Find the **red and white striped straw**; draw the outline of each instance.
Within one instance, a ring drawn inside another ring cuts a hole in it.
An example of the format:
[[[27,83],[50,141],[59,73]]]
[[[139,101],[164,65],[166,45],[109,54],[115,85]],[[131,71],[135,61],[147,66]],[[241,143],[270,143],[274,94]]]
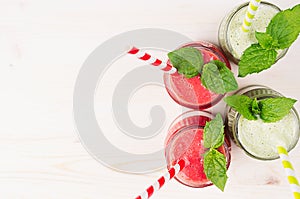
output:
[[[149,54],[135,47],[132,47],[128,52],[128,54],[130,54],[134,55],[138,58],[144,61],[145,61],[150,64],[157,67],[162,70],[170,74],[173,74],[177,72],[177,69],[169,64],[160,60],[156,58],[155,58]]]
[[[185,161],[183,160],[181,160],[176,164],[163,176],[158,179],[154,184],[150,186],[141,194],[134,199],[146,199],[150,198],[153,194],[153,193],[157,191],[165,184],[169,181],[181,171],[185,166]]]

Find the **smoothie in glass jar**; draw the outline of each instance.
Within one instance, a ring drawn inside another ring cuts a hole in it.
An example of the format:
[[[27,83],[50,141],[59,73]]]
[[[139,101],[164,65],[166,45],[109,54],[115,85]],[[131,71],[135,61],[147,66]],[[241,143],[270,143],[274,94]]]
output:
[[[246,153],[252,157],[263,160],[271,160],[279,158],[276,146],[281,146],[285,147],[288,151],[292,150],[296,145],[299,139],[300,130],[299,123],[299,117],[297,112],[295,108],[291,109],[289,114],[277,122],[267,123],[263,122],[259,117],[257,120],[249,120],[245,118],[232,108],[228,106],[226,107],[227,121],[227,127],[229,134],[237,145],[243,149]],[[252,85],[241,89],[235,94],[245,95],[251,98],[256,98],[258,101],[266,98],[283,97],[281,94],[267,87],[263,86],[256,85]]]
[[[209,121],[214,117],[210,113],[201,111],[189,111],[179,116],[171,125],[169,129],[168,135],[165,142],[165,154],[167,163],[169,168],[176,163],[179,159],[183,159],[186,163],[185,168],[180,172],[175,177],[178,181],[187,186],[198,188],[205,187],[213,184],[207,179],[207,178],[204,172],[203,163],[203,155],[207,150],[203,144],[203,134],[205,123]],[[228,167],[230,163],[230,141],[225,136],[225,141],[223,145],[217,150],[225,155]]]
[[[242,32],[242,25],[247,11],[248,3],[243,4],[232,10],[222,21],[220,25],[218,34],[219,42],[221,47],[228,57],[230,57],[234,63],[238,63],[244,51],[253,44],[258,42],[255,36],[255,31],[261,32],[265,32],[266,28],[271,20],[277,13],[281,11],[278,7],[270,3],[265,2],[261,2],[259,8],[258,8],[252,23],[250,27],[249,32]],[[287,49],[278,51],[277,60],[283,57],[286,53]]]
[[[190,78],[185,78],[184,75],[178,73],[172,74],[164,73],[164,81],[167,91],[173,100],[179,104],[186,107],[199,110],[209,108],[220,101],[224,95],[217,94],[212,92],[205,88],[202,84],[200,75]],[[204,64],[205,64],[213,60],[218,60],[224,62],[229,69],[232,69],[229,62],[220,49],[216,46],[207,42],[201,41],[199,42],[195,42],[187,44],[180,47],[193,47],[197,49],[201,52],[203,56]]]

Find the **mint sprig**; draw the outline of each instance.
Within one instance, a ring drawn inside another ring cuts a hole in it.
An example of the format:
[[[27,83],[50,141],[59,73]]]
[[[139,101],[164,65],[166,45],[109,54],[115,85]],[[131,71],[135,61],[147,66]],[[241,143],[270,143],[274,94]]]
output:
[[[204,155],[204,169],[206,176],[210,176],[207,178],[210,179],[211,182],[221,190],[224,191],[224,190],[228,177],[226,173],[226,159],[224,155],[215,149],[212,149]]]
[[[215,93],[223,94],[227,92],[233,91],[239,88],[236,80],[233,74],[222,61],[214,60],[204,65],[203,70],[201,77],[202,84],[208,89],[214,92]]]
[[[256,73],[258,73],[269,68],[275,63],[277,55],[277,53],[275,49],[264,49],[261,45],[257,44],[252,44],[250,47],[245,50],[243,54],[239,63],[239,77],[244,77],[249,74]]]
[[[239,77],[244,77],[249,74],[258,73],[269,68],[276,62],[277,52],[276,50],[282,50],[290,47],[297,38],[300,32],[300,3],[294,7],[280,12],[275,15],[269,23],[265,33],[256,32],[255,36],[258,41],[258,44],[253,44],[248,48],[244,52],[239,63]]]
[[[267,33],[259,32],[256,31],[255,34],[255,36],[259,43],[262,48],[267,50],[276,49],[279,47],[278,40],[274,39],[271,35]]]
[[[298,12],[300,5],[300,4],[294,7],[295,8],[285,10],[275,15],[270,22],[266,30],[266,33],[272,36],[273,39],[278,41],[278,49],[284,49],[290,47],[292,43],[296,40],[299,34],[299,28],[300,24],[299,20],[294,20],[296,19],[300,16]]]
[[[254,115],[260,115],[261,113],[261,109],[256,98],[255,97],[252,101],[251,106],[251,110]]]
[[[185,47],[173,51],[168,53],[168,56],[170,61],[174,67],[178,69],[178,73],[183,74],[186,78],[191,78],[198,75],[202,70],[203,64],[204,63],[202,54],[196,48],[190,47]]]
[[[246,119],[251,120],[256,120],[257,118],[255,114],[253,114],[252,107],[252,105],[253,99],[249,98],[248,96],[242,95],[231,95],[233,96],[229,96],[225,98],[224,99],[224,100],[227,104],[238,112],[246,118]]]
[[[221,115],[218,113],[214,119],[209,122],[206,123],[204,130],[204,146],[209,149],[204,155],[204,171],[208,179],[221,190],[224,191],[224,188],[228,178],[226,173],[227,169],[226,164],[226,159],[225,155],[216,150],[219,147],[224,143],[224,130],[223,121]]]
[[[233,95],[225,98],[224,99],[224,100],[229,106],[233,108],[248,120],[256,120],[258,115],[264,122],[268,123],[275,122],[276,122],[280,120],[288,114],[297,100],[289,98],[284,97],[268,98],[257,101],[257,99],[253,99],[247,96],[243,95]]]
[[[224,140],[224,128],[222,118],[220,114],[217,114],[215,118],[209,122],[207,122],[204,128],[204,147],[207,148],[217,148],[221,146],[223,144]]]
[[[229,70],[223,62],[215,60],[208,63],[204,65],[202,53],[198,49],[191,47],[185,47],[168,53],[169,59],[171,63],[178,71],[178,73],[183,74],[187,78],[191,78],[196,76],[200,74],[202,83],[204,87],[213,92],[219,94],[223,94],[227,92],[233,91],[237,89],[238,85],[235,78],[233,73]]]
[[[289,113],[293,106],[297,100],[289,98],[281,97],[277,97],[279,98],[270,98],[262,100],[259,103],[259,105],[261,112],[260,116],[263,121],[268,122],[275,122],[280,120]]]

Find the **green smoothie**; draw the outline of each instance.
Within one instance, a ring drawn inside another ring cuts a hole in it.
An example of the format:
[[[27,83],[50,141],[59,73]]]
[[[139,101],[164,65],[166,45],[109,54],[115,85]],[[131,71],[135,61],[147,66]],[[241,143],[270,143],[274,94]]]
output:
[[[272,4],[265,2],[261,2],[261,3],[256,13],[252,23],[250,27],[249,32],[243,32],[242,29],[243,20],[245,19],[246,11],[247,13],[248,3],[243,4],[232,10],[229,14],[225,16],[220,25],[218,35],[219,43],[222,49],[225,53],[234,63],[238,64],[244,51],[252,44],[258,43],[255,35],[255,31],[261,32],[265,32],[266,28],[271,20],[277,13],[281,11],[278,7]],[[278,51],[277,60],[284,56],[288,49]]]
[[[264,4],[261,4],[261,5],[258,9],[254,18],[251,26],[249,32],[245,33],[241,30],[242,24],[248,7],[244,7],[239,10],[233,17],[230,22],[228,28],[229,43],[231,44],[232,50],[232,55],[238,59],[240,59],[245,49],[246,49],[254,43],[258,43],[255,37],[255,31],[261,32],[265,32],[266,28],[271,20],[275,14],[279,12],[279,10],[275,7]]]
[[[295,143],[298,139],[299,126],[297,118],[292,111],[280,121],[272,123],[264,123],[261,119],[255,120],[248,120],[242,116],[238,119],[238,139],[243,148],[249,153],[254,156],[259,158],[266,159],[272,159],[278,157],[277,146],[282,146],[289,150]]]
[[[249,156],[262,160],[273,160],[279,158],[277,150],[277,146],[285,147],[290,152],[296,145],[299,139],[300,131],[300,120],[296,109],[292,108],[289,113],[280,120],[276,122],[263,122],[259,115],[257,115],[257,120],[248,120],[233,108],[227,105],[226,108],[227,131],[234,142],[246,152]],[[282,94],[270,88],[260,85],[249,85],[249,86],[242,88],[235,93],[237,95],[244,95],[249,97],[258,101],[270,98],[284,97]]]

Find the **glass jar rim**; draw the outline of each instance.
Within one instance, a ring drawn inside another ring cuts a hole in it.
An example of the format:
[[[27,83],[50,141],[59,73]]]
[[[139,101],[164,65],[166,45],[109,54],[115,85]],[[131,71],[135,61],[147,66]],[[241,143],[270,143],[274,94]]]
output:
[[[166,137],[164,144],[166,145],[169,141],[169,140],[175,132],[178,133],[176,132],[183,129],[181,128],[188,128],[182,126],[178,128],[174,128],[174,126],[183,120],[183,119],[194,116],[207,117],[211,119],[213,119],[215,117],[211,112],[204,110],[190,110],[181,114],[174,119],[169,126],[168,131],[168,132],[172,131],[173,132],[172,135]],[[204,127],[203,125],[202,127]],[[196,115],[193,115],[194,114]]]

